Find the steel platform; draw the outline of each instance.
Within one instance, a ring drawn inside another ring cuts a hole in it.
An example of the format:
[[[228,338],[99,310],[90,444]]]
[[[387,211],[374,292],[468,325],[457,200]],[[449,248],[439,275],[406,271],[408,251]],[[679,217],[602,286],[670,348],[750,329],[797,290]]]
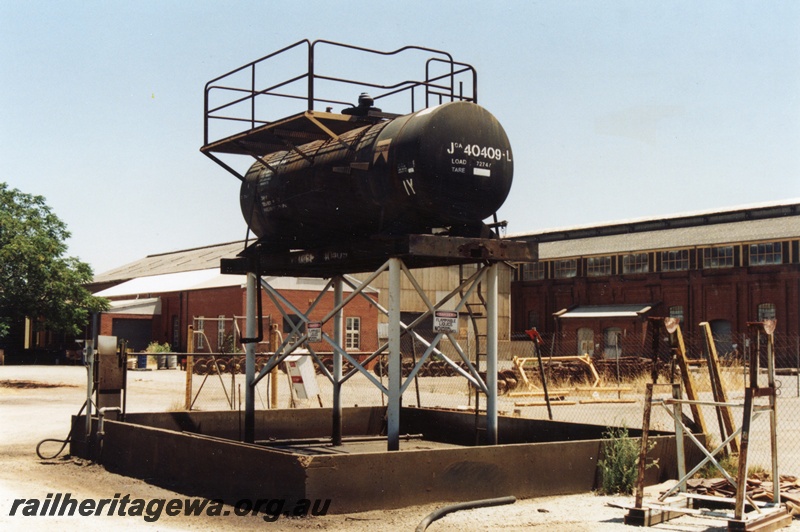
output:
[[[371,125],[383,118],[394,115],[379,113],[366,117],[310,110],[252,128],[246,131],[215,141],[203,146],[200,151],[205,154],[219,153],[260,156],[282,150],[292,149],[296,146],[319,140],[336,139],[340,135],[357,128]]]
[[[483,262],[532,262],[538,260],[538,248],[536,243],[501,239],[475,238],[413,234],[394,237],[377,237],[313,249],[282,252],[270,252],[257,244],[251,245],[236,258],[221,260],[221,272],[225,274],[244,274],[256,271],[264,275],[314,277],[328,278],[338,275],[375,271],[390,257],[399,258],[410,268],[436,267]]]

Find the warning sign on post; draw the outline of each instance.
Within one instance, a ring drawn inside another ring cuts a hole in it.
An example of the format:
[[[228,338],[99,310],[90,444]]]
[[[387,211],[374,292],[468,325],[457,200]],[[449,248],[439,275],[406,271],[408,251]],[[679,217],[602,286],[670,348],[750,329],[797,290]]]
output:
[[[458,333],[458,313],[454,311],[435,311],[434,315],[433,330],[436,333]]]
[[[306,356],[291,355],[285,358],[286,369],[291,381],[293,390],[298,399],[306,399],[318,395],[320,391],[316,380],[316,376],[312,361]]]
[[[308,322],[307,327],[307,331],[308,341],[313,343],[317,343],[322,341],[322,322]]]

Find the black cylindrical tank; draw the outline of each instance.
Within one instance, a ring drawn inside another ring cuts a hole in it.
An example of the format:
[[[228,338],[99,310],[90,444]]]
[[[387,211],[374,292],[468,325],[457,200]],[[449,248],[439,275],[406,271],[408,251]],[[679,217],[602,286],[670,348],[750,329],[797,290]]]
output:
[[[294,150],[275,152],[263,158],[267,165],[257,161],[247,172],[241,190],[241,209],[251,230],[269,247],[301,249],[383,234],[425,233],[440,227],[475,227],[498,210],[508,195],[512,182],[513,162],[510,144],[502,126],[488,111],[471,102],[453,102],[350,131],[339,138],[305,144]]]

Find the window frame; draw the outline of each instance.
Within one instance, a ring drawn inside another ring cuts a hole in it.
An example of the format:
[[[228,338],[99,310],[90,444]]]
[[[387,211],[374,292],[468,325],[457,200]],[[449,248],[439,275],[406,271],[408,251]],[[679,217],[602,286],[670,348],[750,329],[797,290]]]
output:
[[[217,351],[222,352],[224,346],[225,336],[225,315],[218,315],[217,326]]]
[[[758,305],[757,310],[758,321],[762,322],[766,320],[775,320],[777,316],[777,309],[775,303],[762,303]],[[768,316],[768,314],[772,316]]]
[[[554,277],[558,279],[565,279],[577,277],[578,260],[575,258],[570,259],[561,259],[553,261],[554,263]]]
[[[678,319],[679,324],[683,323],[685,318],[684,309],[683,305],[674,305],[669,307],[668,312],[669,310],[669,317]]]
[[[356,316],[345,317],[345,350],[360,350],[361,323],[361,318]]]
[[[772,242],[762,242],[749,244],[748,249],[748,266],[761,266],[778,265],[783,264],[783,241],[774,241]],[[760,258],[758,262],[754,261],[754,257]],[[758,250],[763,247],[763,251]],[[765,249],[769,246],[769,250]]]
[[[612,256],[599,256],[597,257],[587,257],[586,262],[586,273],[587,277],[591,277],[610,276],[612,273]]]
[[[520,281],[531,281],[542,280],[546,278],[546,263],[541,261],[535,261],[537,262],[522,263],[520,271]]]
[[[702,269],[716,269],[731,268],[735,266],[735,250],[733,245],[728,245],[726,246],[718,246],[703,248],[702,251]],[[721,253],[724,250],[726,252],[723,256]]]
[[[622,274],[629,274],[650,273],[649,261],[649,253],[645,252],[640,253],[630,253],[622,256]],[[641,257],[645,260],[640,261]]]
[[[205,349],[205,335],[204,331],[205,321],[204,316],[199,316],[195,318],[195,328],[196,340],[194,346],[196,350],[200,350]]]
[[[690,270],[690,261],[691,259],[689,249],[673,249],[671,250],[665,250],[660,252],[660,271],[665,272],[671,272],[686,271]],[[677,257],[679,253],[681,257]]]

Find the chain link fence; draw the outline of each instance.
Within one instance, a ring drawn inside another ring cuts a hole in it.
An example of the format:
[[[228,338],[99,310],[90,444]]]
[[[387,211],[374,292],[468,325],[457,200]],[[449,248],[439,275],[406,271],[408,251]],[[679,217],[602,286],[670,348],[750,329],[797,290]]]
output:
[[[652,332],[644,336],[627,334],[618,338],[612,349],[604,348],[603,335],[587,339],[586,335],[556,333],[543,336],[540,346],[541,364],[532,342],[524,333],[511,335],[514,340],[498,345],[498,410],[504,415],[641,429],[646,385],[650,382],[653,359],[658,363],[658,383],[686,383],[668,336],[653,339]],[[486,409],[486,395],[477,392],[454,366],[468,371],[457,349],[445,339],[438,346],[440,353],[426,354],[427,345],[403,335],[401,343],[404,391],[403,406],[471,411]],[[188,357],[185,408],[196,410],[244,410],[245,385],[243,352],[207,352]],[[775,334],[774,345],[778,455],[781,474],[800,474],[800,337]],[[725,392],[734,426],[742,426],[744,394],[749,381],[749,357],[755,349],[759,361],[758,386],[767,386],[766,340],[744,334],[713,337],[719,361],[719,380]],[[315,377],[304,380],[287,373],[287,363],[260,380],[255,390],[256,408],[331,407],[333,387],[328,378],[317,368]],[[383,406],[387,401],[377,384],[388,387],[387,356],[381,355],[366,363],[367,375],[353,369],[351,363],[344,361],[343,374],[351,376],[342,384],[342,406]],[[704,334],[683,335],[688,365],[686,369],[699,401],[713,401],[714,375],[709,364],[709,348]],[[771,457],[769,413],[755,414],[751,425],[748,464],[769,470]],[[712,442],[719,445],[730,430],[724,427],[723,410],[712,405],[683,405],[682,415],[697,425],[699,415]],[[650,429],[674,430],[673,414],[657,405],[653,407]],[[268,342],[258,344],[256,370],[261,371],[268,359]],[[227,330],[206,321],[205,330],[219,331],[220,345],[225,345]],[[655,400],[671,397],[671,386],[655,386]],[[331,353],[317,353],[325,366],[332,369]],[[480,355],[478,370],[485,379],[486,360]],[[760,398],[755,404],[764,405],[768,399]],[[355,354],[355,358],[365,359],[368,354]],[[411,378],[412,369],[419,365],[417,373]],[[682,396],[687,397],[684,384]]]

